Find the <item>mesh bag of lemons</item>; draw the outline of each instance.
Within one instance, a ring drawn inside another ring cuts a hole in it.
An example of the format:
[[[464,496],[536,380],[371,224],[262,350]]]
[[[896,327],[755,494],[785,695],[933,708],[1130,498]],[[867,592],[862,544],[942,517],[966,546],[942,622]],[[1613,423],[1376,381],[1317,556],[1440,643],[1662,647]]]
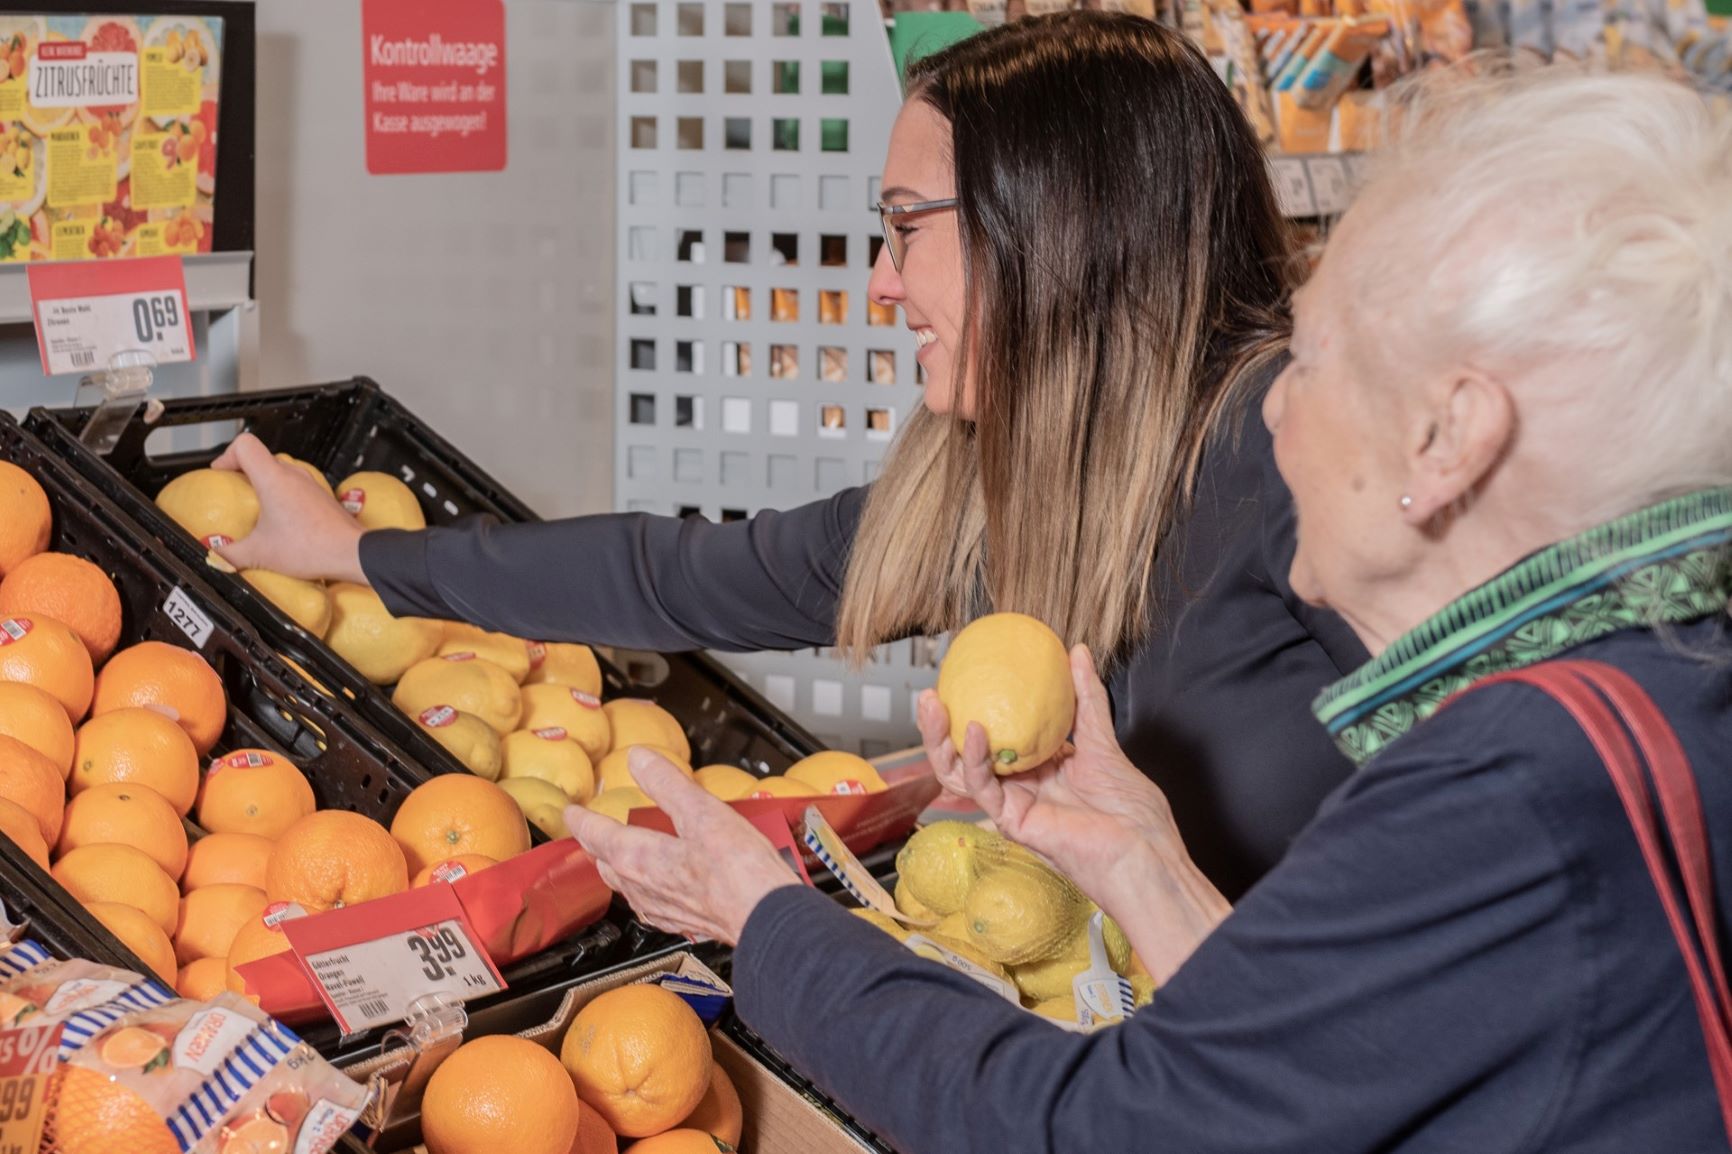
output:
[[[1010,985],[1024,1007],[1065,1024],[1105,1024],[1115,1019],[1078,1004],[1079,980],[1091,970],[1091,922],[1108,966],[1123,982],[1135,1007],[1152,1001],[1155,985],[1120,927],[1095,906],[1071,881],[1036,854],[985,828],[960,821],[939,821],[917,831],[898,854],[894,901],[901,914],[926,926],[907,925],[877,910],[861,909],[854,913],[925,955],[955,965],[954,956]]]

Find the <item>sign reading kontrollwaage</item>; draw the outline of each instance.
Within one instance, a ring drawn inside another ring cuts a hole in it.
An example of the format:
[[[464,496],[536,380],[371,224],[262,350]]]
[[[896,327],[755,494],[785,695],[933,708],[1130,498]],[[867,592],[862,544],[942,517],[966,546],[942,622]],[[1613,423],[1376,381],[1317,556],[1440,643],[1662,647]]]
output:
[[[374,175],[503,170],[507,159],[505,17],[503,0],[362,0],[367,166]]]

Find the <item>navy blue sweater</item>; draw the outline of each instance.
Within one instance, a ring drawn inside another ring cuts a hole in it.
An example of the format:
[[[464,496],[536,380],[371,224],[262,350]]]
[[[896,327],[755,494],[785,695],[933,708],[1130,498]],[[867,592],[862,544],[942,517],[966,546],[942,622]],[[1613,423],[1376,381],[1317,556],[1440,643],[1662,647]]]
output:
[[[1236,895],[1274,864],[1350,767],[1308,713],[1312,696],[1366,659],[1363,646],[1338,618],[1300,603],[1286,578],[1296,543],[1290,498],[1274,466],[1271,440],[1259,416],[1260,391],[1252,390],[1233,428],[1209,445],[1191,508],[1161,550],[1159,596],[1160,628],[1110,679],[1117,734],[1126,751],[1165,791],[1197,862],[1229,897]],[[418,532],[376,531],[362,538],[361,556],[366,575],[394,613],[460,619],[519,636],[666,651],[792,649],[833,644],[846,557],[868,493],[855,488],[818,503],[726,524],[644,515],[606,515],[521,525],[479,522]]]
[[[907,1154],[1029,1154],[1156,1150],[1201,1154],[1572,1151],[1578,1154],[1676,1154],[1727,1149],[1685,970],[1607,773],[1573,720],[1535,688],[1502,684],[1476,691],[1398,739],[1336,791],[1284,860],[1131,1021],[1090,1036],[1070,1035],[907,950],[811,890],[777,890],[752,914],[734,960],[740,1014],[801,1070]],[[1679,626],[1670,641],[1646,629],[1624,629],[1569,649],[1569,657],[1606,661],[1631,673],[1663,706],[1699,772],[1723,925],[1732,891],[1732,653],[1722,615]]]

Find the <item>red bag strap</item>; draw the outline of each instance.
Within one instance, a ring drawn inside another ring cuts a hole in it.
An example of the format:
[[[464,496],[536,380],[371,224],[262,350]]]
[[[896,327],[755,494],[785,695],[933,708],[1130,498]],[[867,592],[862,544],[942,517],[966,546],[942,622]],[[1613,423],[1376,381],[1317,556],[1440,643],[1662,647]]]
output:
[[[1559,702],[1580,726],[1606,766],[1627,815],[1687,969],[1728,1136],[1732,1142],[1732,1000],[1719,947],[1708,841],[1695,777],[1680,741],[1651,697],[1625,672],[1600,662],[1552,661],[1487,678],[1471,688],[1517,681],[1537,687]],[[1661,812],[1690,913],[1686,920],[1668,864],[1655,813],[1653,794],[1657,793]],[[1642,762],[1654,778],[1652,793]]]

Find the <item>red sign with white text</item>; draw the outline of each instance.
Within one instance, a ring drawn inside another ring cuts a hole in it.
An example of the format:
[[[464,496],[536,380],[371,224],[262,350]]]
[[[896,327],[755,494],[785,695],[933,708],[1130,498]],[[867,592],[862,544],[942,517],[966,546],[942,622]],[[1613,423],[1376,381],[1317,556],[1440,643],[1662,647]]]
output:
[[[367,167],[374,175],[504,170],[507,156],[505,16],[503,0],[362,0]]]

